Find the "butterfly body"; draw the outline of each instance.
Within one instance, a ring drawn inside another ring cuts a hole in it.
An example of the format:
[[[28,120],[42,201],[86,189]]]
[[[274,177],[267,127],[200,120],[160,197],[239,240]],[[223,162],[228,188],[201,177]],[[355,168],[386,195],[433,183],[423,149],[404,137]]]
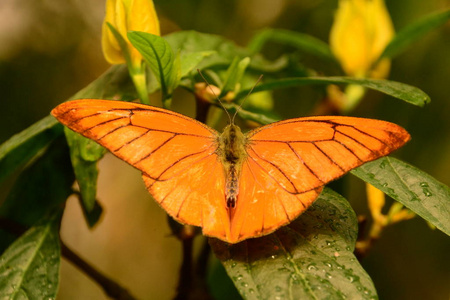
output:
[[[225,194],[226,204],[230,213],[235,207],[239,192],[239,178],[241,173],[242,165],[247,158],[245,146],[246,146],[246,138],[239,127],[233,124],[229,124],[224,129],[219,139],[218,156],[221,160],[224,168],[225,180],[226,178]]]
[[[239,127],[233,124],[227,126],[221,134],[209,127],[189,117],[164,109],[140,104],[117,101],[86,99],[66,102],[55,108],[51,113],[63,124],[107,148],[115,155],[141,171],[146,188],[163,209],[181,223],[202,227],[204,234],[231,243],[236,243],[246,239],[268,234],[291,222],[309,207],[319,195],[324,185],[366,162],[388,154],[405,144],[410,138],[408,133],[398,125],[383,121],[350,117],[330,116],[311,117],[292,119],[270,124],[243,134]]]

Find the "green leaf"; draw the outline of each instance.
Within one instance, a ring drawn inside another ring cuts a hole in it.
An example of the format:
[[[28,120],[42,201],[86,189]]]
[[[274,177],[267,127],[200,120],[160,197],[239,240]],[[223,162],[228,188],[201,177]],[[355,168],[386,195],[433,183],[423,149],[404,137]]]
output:
[[[202,52],[183,53],[180,58],[181,64],[181,77],[183,77],[187,75],[196,68],[201,61],[206,58],[216,53],[214,52],[216,51],[200,51]]]
[[[450,235],[450,188],[426,173],[406,163],[391,157],[384,157],[375,161],[369,162],[350,172],[379,189],[394,199],[401,203],[448,235]]]
[[[56,138],[62,134],[63,126],[56,121],[56,119],[51,116],[47,116],[23,131],[13,136],[0,146],[0,182],[1,182],[16,169],[22,166],[46,147]]]
[[[435,13],[427,16],[407,26],[398,32],[390,43],[386,47],[380,57],[379,60],[382,58],[392,58],[398,55],[414,42],[415,42],[432,30],[446,23],[450,18],[450,10],[446,10],[446,11]]]
[[[239,83],[242,78],[243,75],[250,62],[250,58],[246,57],[242,59],[241,60],[236,57],[228,69],[225,75],[224,81],[219,98],[223,97],[230,91],[235,91],[237,83]]]
[[[59,280],[60,257],[59,236],[59,226],[60,214],[58,213],[41,225],[33,227],[11,245],[0,258],[0,294],[3,299],[55,299],[58,290]]]
[[[220,65],[228,67],[229,65],[235,57],[244,57],[247,53],[244,49],[239,47],[231,41],[217,35],[200,33],[195,31],[180,31],[168,35],[164,37],[174,51],[179,51],[182,56],[191,53],[209,51],[214,51],[214,53],[203,60],[201,62],[198,66],[199,69],[204,69]]]
[[[76,179],[79,185],[83,207],[87,213],[90,213],[94,208],[96,200],[97,182],[98,173],[97,162],[107,152],[104,148],[95,142],[76,133],[66,127],[65,131],[67,142],[70,148],[70,156]]]
[[[256,113],[245,109],[234,103],[223,103],[224,107],[228,110],[229,110],[231,115],[236,111],[237,111],[237,113],[242,119],[254,121],[260,124],[268,124],[273,123],[279,121],[279,119],[270,118],[264,114],[260,113]]]
[[[25,169],[16,180],[5,201],[0,208],[0,216],[24,225],[32,226],[50,212],[61,205],[72,193],[72,187],[74,180],[73,171],[69,155],[69,150],[65,141],[64,137],[60,137],[50,145],[45,153]]]
[[[263,83],[254,88],[253,92],[256,92],[275,89],[306,85],[321,84],[354,84],[363,86],[370,89],[376,90],[414,105],[420,106],[421,107],[430,102],[430,99],[428,95],[418,88],[398,82],[386,80],[374,79],[361,79],[346,77],[298,77],[296,78],[289,78]],[[236,95],[236,100],[244,97],[248,94],[249,90],[243,90]]]
[[[329,189],[325,188],[321,195],[311,207],[290,225],[283,227],[274,233],[264,237],[252,239],[233,245],[228,244],[211,238],[210,243],[216,255],[223,263],[229,275],[240,292],[244,299],[376,299],[377,295],[371,279],[359,264],[353,253],[357,235],[357,222],[355,214],[346,200],[341,196]]]
[[[238,300],[243,298],[240,295],[233,282],[226,272],[225,268],[219,260],[213,256],[211,256],[208,265],[208,276],[207,281],[208,285],[208,289],[213,299],[218,300]]]
[[[142,55],[160,83],[163,96],[163,100],[169,99],[174,88],[174,86],[169,83],[176,83],[173,79],[177,77],[177,72],[180,73],[179,65],[175,64],[174,65],[175,57],[171,48],[164,38],[149,33],[134,31],[128,32],[128,38],[133,45]]]
[[[197,68],[204,70],[210,68],[221,68],[226,69],[237,56],[240,59],[250,56],[251,60],[249,68],[258,72],[276,72],[286,67],[288,62],[285,56],[273,62],[269,61],[263,58],[263,56],[258,54],[254,55],[247,49],[238,46],[232,41],[221,36],[202,33],[194,31],[179,31],[165,36],[166,41],[170,44],[174,52],[179,51],[182,56],[190,53],[201,52],[214,52],[210,56],[206,57],[198,64]]]
[[[323,60],[337,64],[337,62],[328,45],[324,42],[310,35],[292,31],[280,29],[265,29],[253,37],[248,46],[249,49],[254,53],[260,52],[264,45],[269,41],[274,41],[283,44],[293,46],[304,52],[315,56]]]

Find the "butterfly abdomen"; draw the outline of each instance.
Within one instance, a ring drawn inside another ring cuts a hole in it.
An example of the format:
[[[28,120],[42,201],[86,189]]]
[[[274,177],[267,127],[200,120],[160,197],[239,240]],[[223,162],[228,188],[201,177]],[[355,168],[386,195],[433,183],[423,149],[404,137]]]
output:
[[[228,208],[233,208],[235,207],[238,193],[238,176],[237,171],[235,167],[235,165],[231,164],[227,176],[226,187],[225,191],[226,199],[226,203]]]
[[[219,145],[218,154],[222,161],[224,167],[225,177],[226,178],[225,195],[226,204],[228,208],[235,208],[237,201],[237,197],[239,193],[239,181],[242,165],[246,158],[245,144],[246,138],[238,126],[232,124],[225,127],[225,128],[219,139]]]

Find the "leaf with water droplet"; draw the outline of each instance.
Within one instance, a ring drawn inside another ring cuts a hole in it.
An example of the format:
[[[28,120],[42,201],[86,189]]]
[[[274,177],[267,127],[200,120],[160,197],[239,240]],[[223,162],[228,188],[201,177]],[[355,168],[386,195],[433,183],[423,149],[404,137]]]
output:
[[[345,198],[326,188],[313,206],[292,223],[265,237],[250,239],[234,245],[230,245],[211,238],[210,243],[216,255],[222,262],[237,288],[245,299],[319,299],[368,299],[377,295],[371,279],[359,264],[353,254],[357,233],[357,223],[356,216]],[[353,276],[360,279],[350,282],[347,276]],[[249,286],[242,286],[240,282],[245,282]],[[240,275],[244,276],[241,280],[237,280]],[[364,290],[368,290],[369,294],[365,295]],[[255,293],[249,293],[251,288]],[[242,271],[250,268],[249,272]]]
[[[412,211],[426,220],[448,235],[450,235],[450,188],[426,173],[413,166],[394,158],[388,157],[384,157],[375,161],[367,163],[360,167],[351,171],[355,175],[384,192],[391,197],[404,205]],[[384,186],[379,182],[389,182],[389,187]],[[382,162],[386,166],[382,169],[378,167]]]
[[[59,241],[59,227],[60,213],[56,213],[51,217],[42,221],[39,225],[34,226],[18,239],[4,252],[0,261],[0,295],[6,299],[47,299],[56,297],[59,279],[60,254]]]

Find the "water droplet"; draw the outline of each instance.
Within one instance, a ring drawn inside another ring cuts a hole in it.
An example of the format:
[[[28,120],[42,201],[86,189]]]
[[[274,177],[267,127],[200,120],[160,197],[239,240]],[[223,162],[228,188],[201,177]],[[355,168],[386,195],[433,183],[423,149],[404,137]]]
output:
[[[307,268],[309,271],[316,270],[317,270],[317,268],[315,264],[311,264],[307,266]]]
[[[432,194],[428,188],[423,188],[423,192],[426,197],[431,197],[432,195]]]
[[[253,289],[249,289],[249,293],[252,294],[254,294],[255,291]]]
[[[332,268],[332,264],[328,263],[325,263],[323,264],[329,268]]]
[[[237,263],[235,262],[234,261],[231,265],[232,268],[236,267]]]
[[[274,259],[276,258],[276,255],[272,255],[271,258]]]
[[[381,169],[385,169],[386,165],[386,161],[383,160],[380,164],[379,166]]]
[[[420,201],[420,198],[414,196],[414,197],[409,200],[413,202],[416,201]]]
[[[422,187],[429,187],[428,183],[426,182],[421,182],[419,185]]]
[[[387,187],[388,185],[388,183],[384,183],[383,185],[382,183],[382,187]]]
[[[329,279],[333,278],[332,277],[332,275],[328,273],[325,273],[325,276]]]

